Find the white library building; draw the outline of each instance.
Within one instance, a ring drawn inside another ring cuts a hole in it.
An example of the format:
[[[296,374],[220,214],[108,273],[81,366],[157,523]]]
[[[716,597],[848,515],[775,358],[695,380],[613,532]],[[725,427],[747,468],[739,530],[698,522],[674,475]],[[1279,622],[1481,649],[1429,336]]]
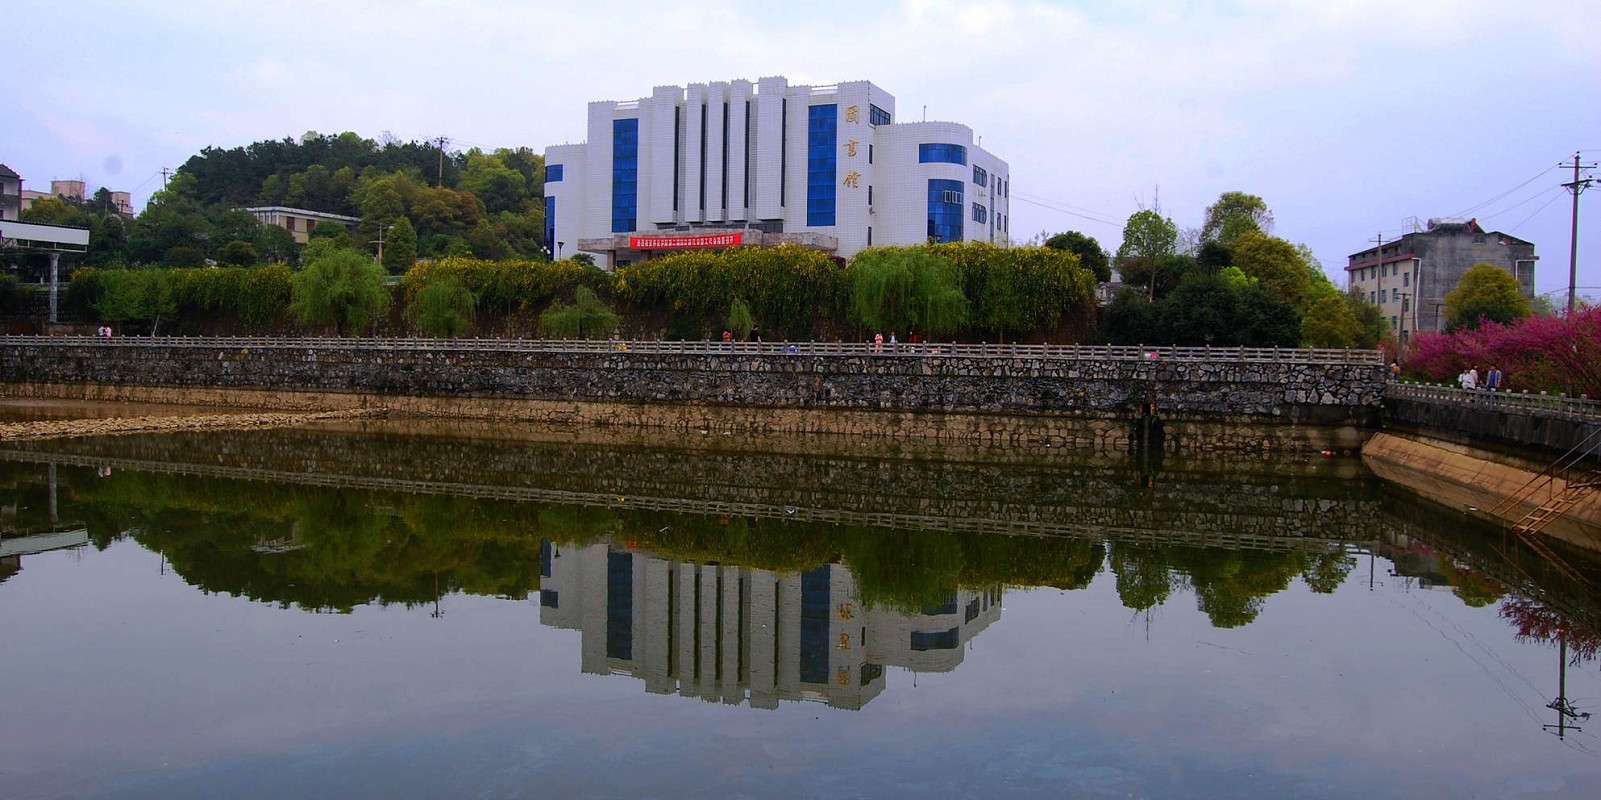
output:
[[[971,128],[954,122],[896,122],[895,98],[870,82],[858,81],[829,86],[791,86],[783,76],[656,88],[648,99],[589,103],[587,142],[546,148],[546,231],[554,259],[586,252],[611,269],[680,250],[793,243],[845,258],[871,246],[966,241],[1006,244],[1009,238],[1009,173],[1007,164],[979,147]]]

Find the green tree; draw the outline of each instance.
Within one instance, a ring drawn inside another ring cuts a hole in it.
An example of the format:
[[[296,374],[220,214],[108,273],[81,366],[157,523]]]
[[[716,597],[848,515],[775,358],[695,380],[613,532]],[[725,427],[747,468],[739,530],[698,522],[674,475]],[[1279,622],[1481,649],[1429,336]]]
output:
[[[1237,191],[1222,193],[1217,201],[1208,207],[1200,234],[1201,242],[1215,241],[1227,245],[1246,232],[1270,234],[1273,226],[1273,216],[1262,197]]]
[[[1097,281],[1103,283],[1110,281],[1112,273],[1110,259],[1096,239],[1077,231],[1070,231],[1052,236],[1045,240],[1044,247],[1072,252],[1078,256],[1083,267],[1092,271]]]
[[[402,274],[413,267],[417,260],[417,235],[409,220],[400,216],[386,233],[384,246],[383,265],[390,274]]]
[[[1510,272],[1489,263],[1478,263],[1465,272],[1454,288],[1444,296],[1447,331],[1463,328],[1476,328],[1485,320],[1505,324],[1529,316],[1531,312],[1529,301],[1523,294],[1520,282]]]
[[[578,286],[574,292],[574,303],[570,305],[561,303],[552,304],[540,317],[541,325],[555,337],[569,339],[588,339],[604,337],[617,327],[620,318],[599,299],[593,290],[586,286]]]
[[[1234,255],[1234,264],[1247,275],[1257,279],[1264,285],[1274,290],[1284,299],[1298,309],[1303,309],[1309,290],[1316,280],[1312,269],[1296,246],[1285,240],[1256,231],[1246,231],[1228,243]]]
[[[1125,284],[1146,285],[1148,297],[1155,297],[1155,278],[1163,257],[1175,254],[1178,237],[1177,225],[1169,218],[1163,217],[1157,210],[1143,209],[1129,216],[1123,231],[1122,241],[1116,256],[1117,269]]]
[[[355,249],[356,245],[349,231],[344,224],[329,220],[325,220],[317,223],[308,235],[308,241],[329,240],[337,249]]]
[[[756,327],[748,306],[742,298],[736,295],[731,304],[726,325],[727,328],[736,339],[743,341],[747,339],[751,331]]]
[[[1321,298],[1314,303],[1302,320],[1302,344],[1308,347],[1323,348],[1345,348],[1357,346],[1363,333],[1363,327],[1343,295],[1333,294]]]
[[[864,250],[852,259],[848,271],[851,284],[851,310],[854,321],[876,331],[921,331],[927,336],[955,331],[968,317],[968,300],[960,288],[960,276],[955,266],[925,247],[896,247]]]
[[[1353,290],[1343,294],[1344,303],[1351,309],[1353,317],[1357,320],[1360,331],[1355,346],[1364,349],[1373,349],[1383,340],[1388,330],[1388,323],[1381,310],[1376,304],[1368,302],[1363,293]]]
[[[259,255],[253,245],[248,241],[237,239],[226,243],[218,252],[218,263],[225,266],[253,266],[259,262]]]
[[[347,249],[339,249],[319,240],[308,247],[305,256],[306,266],[293,276],[290,311],[305,324],[334,325],[337,336],[357,331],[389,310],[390,297],[384,284],[385,273],[381,265],[366,255]]]
[[[408,305],[405,312],[406,318],[430,335],[451,338],[461,335],[472,327],[476,306],[474,295],[456,276],[447,274],[440,279],[430,282],[419,291]]]

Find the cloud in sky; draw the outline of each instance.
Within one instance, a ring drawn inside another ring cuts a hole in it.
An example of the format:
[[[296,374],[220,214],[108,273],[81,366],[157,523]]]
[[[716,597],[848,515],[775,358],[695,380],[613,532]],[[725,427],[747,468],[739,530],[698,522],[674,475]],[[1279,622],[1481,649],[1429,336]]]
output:
[[[1206,205],[1228,189],[1262,194],[1275,211],[1281,236],[1308,243],[1332,272],[1375,234],[1400,235],[1407,219],[1476,213],[1487,226],[1535,241],[1542,256],[1537,291],[1566,286],[1568,203],[1556,163],[1585,148],[1587,161],[1601,158],[1601,49],[1586,43],[1587,5],[1579,0],[1408,0],[1240,0],[1056,2],[1022,0],[766,3],[708,0],[696,3],[367,0],[286,6],[223,0],[206,4],[137,0],[35,5],[9,10],[14,65],[0,80],[16,111],[0,140],[0,158],[36,187],[54,177],[83,177],[144,197],[159,184],[158,169],[175,167],[205,146],[231,147],[315,130],[417,139],[448,135],[458,147],[542,147],[583,139],[587,101],[644,97],[657,85],[782,75],[799,84],[869,79],[897,96],[899,117],[955,120],[970,125],[1013,170],[1013,237],[1079,228],[1115,248],[1128,213],[1156,202],[1182,226],[1197,226]],[[1586,210],[1581,255],[1580,285],[1601,285],[1601,217]],[[1490,205],[1473,208],[1534,176],[1536,180]]]

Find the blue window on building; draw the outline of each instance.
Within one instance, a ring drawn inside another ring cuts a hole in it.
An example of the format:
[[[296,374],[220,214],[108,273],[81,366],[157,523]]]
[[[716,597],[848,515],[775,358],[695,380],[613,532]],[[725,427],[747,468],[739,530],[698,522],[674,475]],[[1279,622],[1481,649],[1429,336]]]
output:
[[[837,134],[837,105],[810,105],[808,115],[807,225],[813,227],[832,226],[836,224]]]
[[[560,255],[555,253],[556,198],[548,195],[544,198],[545,208],[545,237],[547,250],[551,252],[553,260]]]
[[[871,126],[887,125],[891,123],[891,115],[886,111],[870,103],[870,117],[869,122]]]
[[[948,650],[957,649],[960,645],[959,628],[954,627],[948,630],[937,632],[922,632],[914,631],[910,633],[910,646],[913,651]]]
[[[972,220],[979,223],[985,223],[987,220],[987,211],[985,207],[977,202],[972,205]]]
[[[800,679],[803,683],[824,684],[829,682],[829,666],[830,644],[828,640],[831,606],[830,566],[826,564],[801,575],[800,652]]]
[[[607,618],[606,637],[607,657],[628,660],[632,659],[633,565],[634,559],[630,553],[609,552],[607,562]]]
[[[954,242],[963,240],[964,224],[963,212],[965,204],[963,193],[964,189],[963,182],[958,180],[930,179],[928,183],[928,201],[927,234],[930,239],[937,242]]]
[[[563,165],[559,164],[548,164],[545,169],[545,182],[559,182],[563,180]]]
[[[978,165],[973,165],[973,182],[982,187],[987,187],[989,177],[987,171]]]
[[[919,163],[952,163],[967,166],[967,150],[965,146],[945,143],[925,143],[919,145]]]
[[[559,608],[559,593],[555,590],[542,589],[540,592],[540,603],[542,607],[553,608]]]
[[[612,228],[612,232],[629,232],[636,228],[638,201],[638,120],[634,118],[613,120]]]

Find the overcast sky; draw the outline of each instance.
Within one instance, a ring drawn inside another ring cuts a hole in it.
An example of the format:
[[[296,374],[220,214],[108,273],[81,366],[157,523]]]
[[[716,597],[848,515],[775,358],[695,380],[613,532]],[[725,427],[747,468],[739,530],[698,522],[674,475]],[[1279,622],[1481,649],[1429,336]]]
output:
[[[1205,206],[1226,190],[1262,195],[1277,216],[1276,234],[1309,245],[1342,286],[1345,259],[1379,234],[1394,238],[1431,217],[1469,217],[1538,245],[1537,292],[1566,289],[1571,207],[1559,162],[1601,160],[1601,33],[1591,0],[1290,0],[1071,2],[892,0],[885,2],[703,0],[697,3],[476,0],[331,0],[315,3],[148,0],[56,2],[7,3],[0,158],[36,190],[54,178],[84,178],[90,186],[132,191],[138,208],[161,183],[160,168],[175,168],[205,146],[231,147],[313,131],[419,139],[448,136],[455,148],[543,147],[584,139],[587,101],[647,97],[653,86],[782,75],[799,84],[868,79],[896,96],[898,118],[965,122],[1012,168],[1014,240],[1067,230],[1083,230],[1114,251],[1128,214],[1156,203],[1182,227],[1199,227]],[[1601,185],[1581,201],[1580,293],[1601,296],[1601,192]]]

